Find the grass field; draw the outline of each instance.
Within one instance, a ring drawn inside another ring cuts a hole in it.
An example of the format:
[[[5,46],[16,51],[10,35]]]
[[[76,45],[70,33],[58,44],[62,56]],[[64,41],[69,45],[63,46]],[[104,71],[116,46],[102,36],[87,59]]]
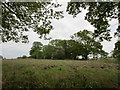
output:
[[[2,63],[2,87],[5,88],[118,88],[118,74],[119,72],[117,68],[118,68],[118,65],[117,60],[112,59],[100,60],[88,60],[84,61],[74,60],[46,60],[28,59],[18,59],[16,60],[3,60]]]

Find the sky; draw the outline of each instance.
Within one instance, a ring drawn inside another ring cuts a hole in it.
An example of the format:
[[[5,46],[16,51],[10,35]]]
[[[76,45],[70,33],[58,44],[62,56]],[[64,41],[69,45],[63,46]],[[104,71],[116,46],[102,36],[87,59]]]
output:
[[[90,24],[88,21],[84,20],[84,16],[86,12],[87,11],[82,11],[82,13],[81,13],[75,18],[74,19],[72,15],[69,15],[65,12],[67,4],[66,2],[62,2],[60,3],[64,5],[59,9],[64,11],[64,18],[59,20],[52,20],[52,24],[54,28],[54,30],[52,30],[48,36],[48,37],[52,37],[52,39],[70,39],[70,36],[77,32],[81,30],[88,29],[86,30],[94,31],[94,27],[91,25]],[[2,43],[0,45],[0,55],[4,56],[6,58],[16,58],[24,55],[29,56],[29,52],[32,46],[32,44],[34,41],[38,41],[43,43],[44,45],[47,44],[48,44],[49,40],[44,40],[39,38],[39,34],[38,36],[35,32],[30,31],[29,33],[28,31],[29,39],[30,42],[26,44],[24,43],[16,43],[12,42]],[[111,52],[114,48],[114,44],[117,40],[118,39],[113,37],[111,41],[112,42],[104,41],[102,42],[103,48],[106,52]],[[117,25],[117,20],[112,20],[110,23],[111,27],[110,25],[111,32],[111,36],[114,36],[114,32],[116,31]]]

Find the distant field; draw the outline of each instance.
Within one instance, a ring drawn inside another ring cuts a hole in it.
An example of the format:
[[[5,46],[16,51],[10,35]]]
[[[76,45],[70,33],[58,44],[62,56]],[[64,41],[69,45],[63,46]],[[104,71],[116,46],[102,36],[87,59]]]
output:
[[[118,74],[119,72],[117,68],[118,68],[118,65],[117,60],[112,59],[100,60],[88,60],[84,61],[76,60],[48,60],[22,59],[19,59],[15,60],[3,60],[2,67],[3,76],[2,74],[3,83],[2,81],[3,88],[118,88]]]

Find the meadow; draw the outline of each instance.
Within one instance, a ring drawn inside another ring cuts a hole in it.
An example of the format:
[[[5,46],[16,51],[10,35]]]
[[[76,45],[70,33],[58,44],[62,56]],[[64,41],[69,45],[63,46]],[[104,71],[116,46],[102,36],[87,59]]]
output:
[[[118,77],[119,69],[118,71],[119,66],[117,60],[113,59],[109,59],[89,60],[53,60],[35,59],[13,59],[8,60],[2,60],[2,88],[44,88],[118,88],[118,82],[119,84]]]

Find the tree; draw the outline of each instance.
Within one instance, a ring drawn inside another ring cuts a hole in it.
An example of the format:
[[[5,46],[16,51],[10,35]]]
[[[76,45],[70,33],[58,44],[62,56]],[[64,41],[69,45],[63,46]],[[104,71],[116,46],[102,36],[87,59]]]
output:
[[[99,54],[103,58],[107,57],[108,52],[107,54],[103,49],[102,51],[102,47],[101,43],[100,43],[96,41],[91,37],[93,37],[92,35],[93,33],[89,31],[85,30],[75,33],[72,37],[72,40],[63,40],[59,39],[51,40],[48,45],[44,45],[44,47],[41,42],[34,42],[32,47],[30,51],[30,55],[32,55],[29,57],[36,58],[53,59],[77,59],[77,56],[82,56],[82,59],[88,59],[91,54],[93,55],[93,58],[97,58]]]
[[[100,51],[101,58],[107,58],[108,57],[108,53],[103,50]]]
[[[53,59],[65,59],[65,54],[63,49],[61,48],[55,48],[55,53],[53,55]]]
[[[82,30],[84,31],[80,31],[71,36],[71,38],[77,42],[81,45],[81,49],[79,49],[83,52],[79,53],[79,55],[82,55],[83,59],[88,59],[88,55],[92,54],[93,56],[94,58],[94,56],[98,57],[98,54],[102,54],[100,53],[102,49],[102,46],[100,42],[96,41],[94,37],[92,32],[87,30]]]
[[[49,44],[53,46],[55,49],[54,53],[55,52],[53,55],[54,55],[54,58],[59,59],[76,59],[76,55],[77,56],[81,54],[82,44],[79,43],[74,40],[64,40],[57,39],[50,41],[50,43]]]
[[[52,56],[53,56],[53,59],[65,59],[65,51],[63,47],[63,40],[57,39],[53,40],[52,39],[49,43],[49,45],[50,45],[54,47],[54,52]]]
[[[60,6],[62,6],[57,3],[47,2],[6,2],[2,3],[2,27],[0,31],[0,35],[2,35],[2,42],[6,42],[10,41],[19,42],[19,41],[26,42],[28,41],[28,35],[23,32],[26,32],[32,30],[42,37],[44,37],[50,32],[53,27],[51,24],[51,19],[58,19],[63,17],[62,15],[62,11],[58,11],[54,9]],[[120,8],[119,6],[120,2],[116,3],[118,2],[69,2],[66,11],[74,16],[77,16],[82,10],[82,8],[88,10],[87,14],[86,12],[85,20],[86,20],[92,24],[95,28],[94,33],[95,33],[94,36],[97,37],[97,36],[102,40],[104,39],[109,40],[111,39],[110,34],[110,29],[107,28],[111,25],[109,25],[109,21],[112,19],[118,19],[118,23],[120,23]],[[119,24],[117,31],[116,36],[117,34],[120,38],[120,26]]]
[[[29,57],[36,58],[42,58],[42,52],[43,44],[40,42],[34,42],[32,47],[30,51],[30,55],[32,55]]]
[[[25,55],[21,56],[23,57],[17,57],[17,59],[22,59],[29,58]]]
[[[67,58],[70,59],[78,59],[75,57],[81,55],[82,50],[83,48],[82,49],[82,44],[77,42],[74,40],[67,40]]]
[[[57,8],[61,6],[61,5],[57,3],[47,2],[3,2],[2,5],[2,26],[0,30],[0,34],[2,38],[2,42],[6,42],[11,41],[17,42],[21,41],[25,43],[26,42],[28,42],[28,36],[25,32],[31,31],[31,30],[35,32],[39,35],[40,35],[40,38],[45,37],[53,28],[53,26],[51,24],[51,19],[58,19],[63,18],[62,13],[62,11],[55,10],[54,8]]]
[[[68,2],[67,10],[66,10],[67,12],[75,17],[84,9],[88,11],[86,14],[85,19],[86,20],[92,25],[95,27],[94,34],[95,37],[99,37],[100,40],[104,40],[103,39],[110,41],[111,37],[110,36],[110,29],[107,28],[111,25],[109,25],[109,21],[113,19],[118,19],[118,23],[120,23],[120,8],[119,6],[120,2],[74,2],[70,1],[72,2]],[[120,36],[120,25],[119,25],[116,33],[114,34],[118,35],[119,38]]]
[[[116,58],[120,59],[120,41],[118,41],[115,43],[115,47],[113,51],[113,57]]]
[[[52,46],[48,44],[49,45],[44,45],[43,48],[42,54],[44,59],[53,59],[53,56],[55,52],[55,48]]]

